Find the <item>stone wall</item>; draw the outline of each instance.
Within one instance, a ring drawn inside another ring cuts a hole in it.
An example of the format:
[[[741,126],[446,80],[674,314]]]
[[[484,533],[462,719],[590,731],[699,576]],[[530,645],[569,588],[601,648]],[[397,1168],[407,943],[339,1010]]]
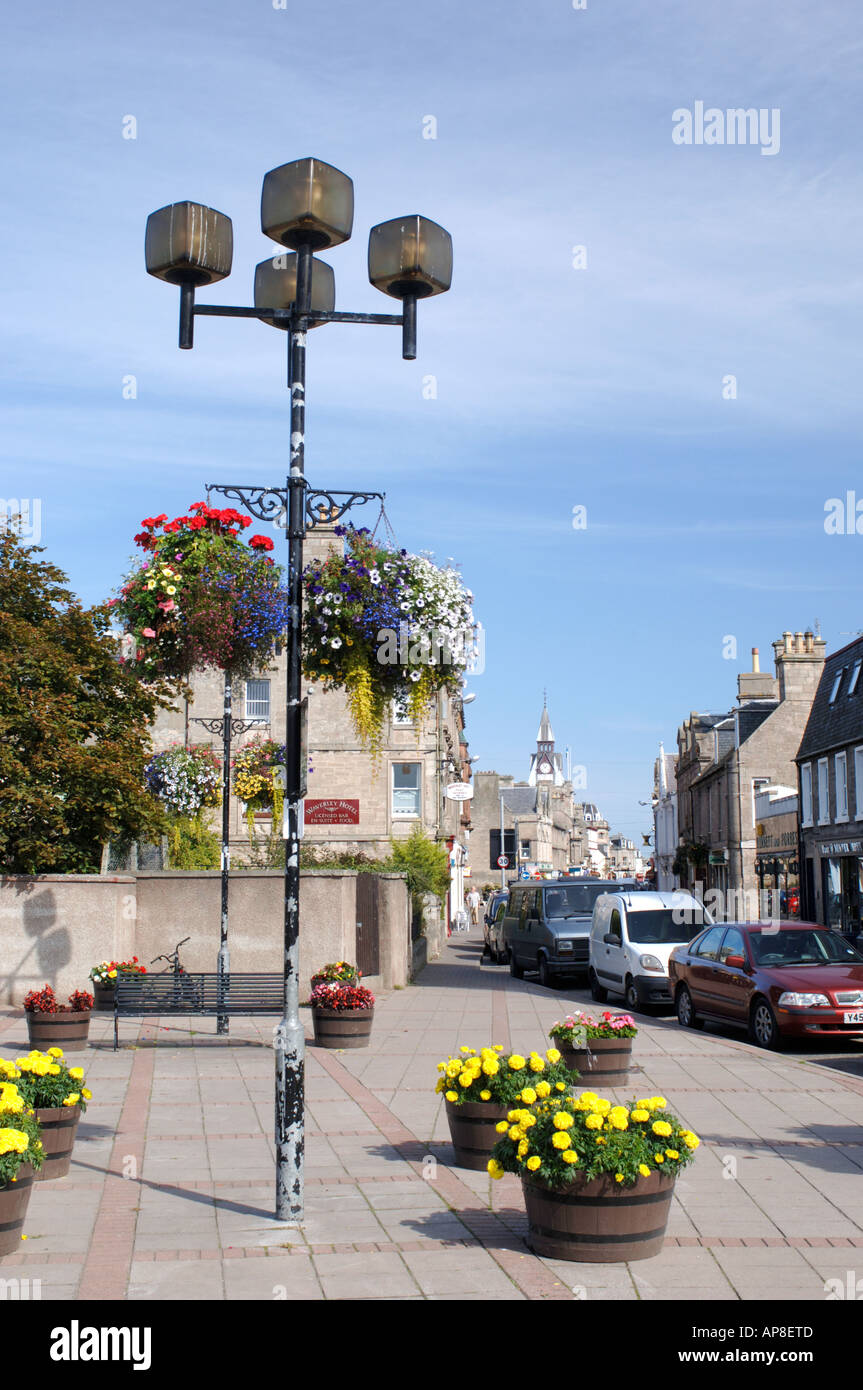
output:
[[[74,988],[88,988],[90,966],[104,958],[126,959],[136,955],[147,967],[154,956],[171,951],[182,937],[191,937],[180,955],[189,970],[215,971],[220,921],[220,875],[217,871],[197,872],[159,872],[109,876],[50,875],[0,878],[0,1002],[20,1005],[29,989],[51,983],[61,1003]],[[356,960],[356,872],[332,871],[301,875],[300,998],[308,997],[310,976],[321,964],[338,959]],[[230,881],[229,940],[232,971],[281,971],[283,956],[283,875],[275,870],[233,874]],[[371,989],[404,986],[410,977],[412,959],[409,896],[403,875],[378,875],[380,974],[366,977]]]

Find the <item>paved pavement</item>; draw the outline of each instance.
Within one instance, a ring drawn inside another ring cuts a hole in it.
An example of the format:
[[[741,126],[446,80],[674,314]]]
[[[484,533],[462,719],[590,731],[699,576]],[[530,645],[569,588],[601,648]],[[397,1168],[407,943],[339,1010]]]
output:
[[[215,1037],[215,1021],[123,1024],[121,1051],[112,1053],[112,1019],[94,1015],[86,1067],[94,1098],[80,1126],[70,1177],[36,1187],[20,1253],[0,1259],[0,1278],[39,1279],[42,1299],[521,1299],[604,1300],[660,1299],[825,1301],[828,1278],[848,1287],[863,1273],[863,1081],[790,1055],[763,1053],[728,1036],[685,1032],[672,1020],[643,1020],[633,1048],[639,1072],[624,1095],[660,1093],[703,1141],[694,1165],[678,1180],[665,1249],[651,1261],[602,1265],[538,1259],[527,1250],[520,1184],[510,1175],[499,1181],[454,1167],[442,1099],[434,1094],[436,1062],[460,1046],[498,1042],[523,1052],[546,1045],[547,1028],[576,1001],[481,962],[479,932],[453,937],[441,961],[428,966],[413,986],[379,997],[371,1047],[339,1053],[308,1047],[306,1219],[301,1229],[274,1220],[273,1071],[269,1021],[233,1021],[230,1040]],[[23,1018],[0,1010],[0,1055],[8,1057],[27,1045]]]

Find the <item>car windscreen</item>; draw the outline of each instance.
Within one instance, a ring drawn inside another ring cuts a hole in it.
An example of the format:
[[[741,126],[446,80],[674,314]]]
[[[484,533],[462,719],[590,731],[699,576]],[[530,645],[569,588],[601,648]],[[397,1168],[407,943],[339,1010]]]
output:
[[[771,931],[753,932],[749,934],[750,947],[755,965],[763,967],[863,963],[863,956],[842,936],[835,932],[812,930],[780,930],[775,932]]]
[[[545,912],[547,919],[564,918],[572,916],[591,916],[596,897],[608,891],[607,885],[602,883],[590,884],[569,884],[549,891],[545,895]]]
[[[703,911],[699,906],[690,909],[668,908],[653,910],[628,910],[626,916],[628,940],[634,944],[661,944],[665,945],[687,943],[707,925]]]

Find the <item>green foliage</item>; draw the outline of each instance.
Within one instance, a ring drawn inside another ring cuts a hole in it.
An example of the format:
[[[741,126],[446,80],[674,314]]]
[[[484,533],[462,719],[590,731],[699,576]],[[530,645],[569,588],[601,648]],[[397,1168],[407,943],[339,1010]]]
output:
[[[41,1139],[41,1127],[33,1115],[23,1111],[19,1113],[0,1108],[0,1186],[16,1180],[21,1167],[28,1162],[37,1171],[43,1166],[44,1154]],[[26,1136],[26,1144],[21,1148],[22,1142],[20,1135]]]
[[[67,577],[60,569],[37,558],[44,548],[26,544],[9,529],[0,534],[0,865],[5,873],[99,872],[102,845],[108,841],[158,837],[164,827],[164,813],[144,786],[144,770],[149,752],[149,728],[158,709],[170,704],[170,693],[164,686],[143,684],[133,670],[120,664],[108,606],[86,609],[66,587]]]
[[[391,856],[388,867],[391,871],[405,872],[412,899],[416,900],[428,893],[442,899],[448,890],[450,879],[449,856],[446,846],[433,840],[425,834],[419,824],[415,824],[407,840],[391,840]]]
[[[516,1053],[506,1054],[501,1045],[481,1048],[479,1052],[466,1046],[461,1047],[461,1054],[438,1064],[439,1075],[435,1089],[438,1094],[442,1093],[449,1104],[459,1106],[466,1103],[485,1103],[510,1106],[518,1102],[530,1103],[539,1097],[566,1092],[579,1077],[578,1071],[568,1068],[557,1049],[548,1049],[543,1057],[535,1051],[526,1057]]]
[[[169,868],[176,870],[206,870],[221,868],[221,841],[219,836],[205,824],[201,818],[176,817],[173,821],[168,836]]]

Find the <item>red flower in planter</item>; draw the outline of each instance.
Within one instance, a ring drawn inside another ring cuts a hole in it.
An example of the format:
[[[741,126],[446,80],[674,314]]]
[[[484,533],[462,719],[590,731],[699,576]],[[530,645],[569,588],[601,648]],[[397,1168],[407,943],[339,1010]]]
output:
[[[364,986],[333,983],[316,985],[310,996],[311,1005],[340,1011],[363,1010],[372,1008],[375,1002],[373,993]]]

